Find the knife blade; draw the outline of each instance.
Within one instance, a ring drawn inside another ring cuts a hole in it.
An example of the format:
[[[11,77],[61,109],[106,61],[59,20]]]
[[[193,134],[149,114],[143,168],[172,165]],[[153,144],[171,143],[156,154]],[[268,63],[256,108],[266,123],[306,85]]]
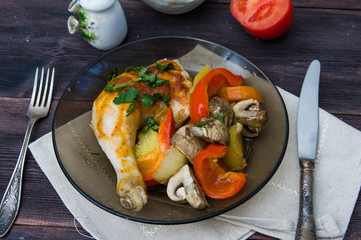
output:
[[[318,102],[319,94],[319,86],[321,66],[320,62],[317,60],[313,60],[310,65],[306,73],[304,81],[302,86],[301,91],[298,109],[297,124],[298,155],[300,162],[300,200],[298,221],[295,239],[316,239],[316,232],[313,214],[313,202],[312,198],[314,162],[316,158],[319,122],[319,106]]]

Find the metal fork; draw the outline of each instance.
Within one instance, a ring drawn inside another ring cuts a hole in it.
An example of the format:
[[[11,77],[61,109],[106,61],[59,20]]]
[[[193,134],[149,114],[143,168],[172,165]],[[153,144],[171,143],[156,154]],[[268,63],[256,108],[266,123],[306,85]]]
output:
[[[23,171],[26,153],[31,133],[34,125],[36,121],[47,116],[49,112],[52,96],[54,81],[55,68],[52,69],[51,78],[49,82],[50,69],[48,69],[46,79],[44,84],[44,68],[41,69],[40,83],[38,77],[38,67],[36,70],[34,84],[29,107],[26,114],[29,119],[29,121],[22,146],[15,168],[2,200],[0,207],[0,237],[3,237],[9,230],[13,224],[19,210],[22,186]]]

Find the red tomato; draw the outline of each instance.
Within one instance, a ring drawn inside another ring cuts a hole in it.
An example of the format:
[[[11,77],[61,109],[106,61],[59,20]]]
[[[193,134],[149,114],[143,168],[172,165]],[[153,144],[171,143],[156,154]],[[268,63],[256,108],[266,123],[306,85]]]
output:
[[[276,38],[280,36],[287,31],[293,21],[294,13],[293,4],[292,6],[291,0],[232,0],[231,3],[230,8],[233,15],[245,28],[249,33],[260,39],[268,40]]]
[[[233,172],[228,169],[220,158],[224,157],[227,151],[227,146],[220,145],[216,144],[210,144],[206,149],[202,151],[195,157],[194,162],[194,168],[196,176],[203,190],[206,195],[212,198],[219,199],[225,199],[233,196],[239,192],[244,185],[246,181],[246,174],[239,172]]]

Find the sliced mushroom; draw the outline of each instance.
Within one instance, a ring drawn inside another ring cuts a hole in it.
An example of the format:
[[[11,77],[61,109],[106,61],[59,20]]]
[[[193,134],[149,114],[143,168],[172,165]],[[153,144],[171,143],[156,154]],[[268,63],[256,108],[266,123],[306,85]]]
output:
[[[194,125],[189,127],[189,128],[191,135],[201,138],[209,143],[218,143],[224,145],[228,145],[229,143],[229,134],[228,129],[225,124],[216,119],[212,117],[205,117],[207,118],[202,118],[200,123],[207,123],[203,126],[198,126]]]
[[[260,103],[256,100],[251,99],[247,99],[239,102],[233,106],[233,108],[235,115],[234,121],[242,124],[247,126],[242,131],[242,133],[247,137],[255,137],[259,135],[261,131],[262,126],[266,123],[267,117],[267,112],[261,108]]]
[[[261,131],[262,128],[258,128],[252,127],[245,125],[244,126],[242,129],[242,134],[243,136],[251,138],[256,137],[260,135]]]
[[[218,114],[222,117],[226,126],[228,127],[232,125],[232,123],[234,116],[234,112],[230,103],[224,99],[219,97],[213,97],[210,101],[209,103],[210,115],[215,116]]]
[[[204,192],[202,190],[196,178],[192,169],[188,165],[184,165],[176,174],[171,177],[168,183],[167,188],[167,193],[170,199],[177,202],[183,202],[187,201],[193,208],[198,209],[203,209],[209,206],[205,198]]]
[[[192,124],[188,124],[178,129],[176,133],[172,136],[171,142],[177,149],[185,155],[192,164],[196,155],[201,151],[205,149],[207,145],[207,142],[202,139],[198,137],[192,136],[190,133],[189,127],[193,125]]]

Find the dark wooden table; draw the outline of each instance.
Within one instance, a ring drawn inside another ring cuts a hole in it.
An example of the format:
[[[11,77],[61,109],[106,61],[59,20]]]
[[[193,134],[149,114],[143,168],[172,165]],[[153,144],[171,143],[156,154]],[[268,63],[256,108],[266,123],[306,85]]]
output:
[[[232,16],[229,9],[229,0],[208,0],[195,10],[185,14],[176,16],[168,15],[157,12],[138,0],[120,0],[127,18],[129,31],[124,43],[155,36],[189,36],[204,39],[220,44],[237,52],[247,58],[259,67],[280,87],[298,96],[307,66],[314,59],[319,59],[322,64],[320,91],[320,107],[331,113],[361,131],[361,0],[294,0],[295,14],[293,25],[285,35],[273,41],[261,41],[249,36]],[[35,67],[44,65],[57,67],[53,104],[48,118],[39,121],[34,130],[31,141],[35,140],[51,130],[54,110],[64,89],[73,77],[94,58],[105,53],[92,47],[77,35],[70,35],[65,24],[69,15],[67,9],[70,1],[55,0],[51,1],[28,0],[17,0],[9,1],[1,0],[0,17],[0,190],[1,197],[5,190],[19,153],[28,120],[25,115],[31,94]],[[79,235],[74,227],[73,217],[65,207],[30,153],[27,153],[21,207],[15,224],[5,239],[86,239]],[[345,239],[361,239],[361,197],[358,198]],[[250,239],[271,239],[260,234],[255,234]]]

